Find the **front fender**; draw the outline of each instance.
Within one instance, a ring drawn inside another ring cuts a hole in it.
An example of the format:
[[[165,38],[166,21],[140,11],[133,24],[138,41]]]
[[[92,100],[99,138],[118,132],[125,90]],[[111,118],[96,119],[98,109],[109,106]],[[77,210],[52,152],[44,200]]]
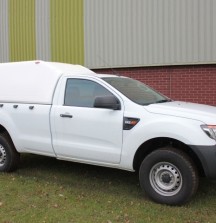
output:
[[[133,160],[137,150],[141,145],[149,140],[156,138],[171,138],[181,142],[187,145],[194,145],[211,146],[215,146],[215,141],[208,137],[203,131],[200,126],[203,123],[199,121],[185,118],[154,114],[151,114],[144,117],[140,117],[140,122],[133,129],[129,130],[125,130],[123,133],[123,143],[121,165],[128,169],[133,169]]]

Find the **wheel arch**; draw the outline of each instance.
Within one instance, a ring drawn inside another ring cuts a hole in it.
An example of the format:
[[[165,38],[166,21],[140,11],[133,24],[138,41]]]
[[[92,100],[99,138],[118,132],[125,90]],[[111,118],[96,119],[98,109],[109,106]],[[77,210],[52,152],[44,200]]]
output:
[[[182,142],[172,138],[160,137],[158,138],[154,138],[147,141],[142,144],[137,150],[135,154],[133,162],[133,166],[134,170],[138,170],[142,162],[146,156],[157,149],[167,146],[171,146],[177,149],[182,151],[188,155],[192,160],[197,168],[198,172],[200,176],[205,176],[205,172],[203,168],[202,164],[199,158],[195,152],[187,145],[183,143]]]
[[[0,134],[4,134],[8,136],[6,137],[10,137],[9,138],[13,144],[14,144],[12,139],[8,131],[4,126],[0,124]]]
[[[7,132],[5,133],[9,134],[6,128],[0,124],[0,134],[3,133]]]
[[[1,125],[0,126],[0,133],[1,155],[1,159],[0,172],[11,172],[17,169],[20,159],[20,154],[16,149],[14,145],[13,141],[9,133],[5,127]]]

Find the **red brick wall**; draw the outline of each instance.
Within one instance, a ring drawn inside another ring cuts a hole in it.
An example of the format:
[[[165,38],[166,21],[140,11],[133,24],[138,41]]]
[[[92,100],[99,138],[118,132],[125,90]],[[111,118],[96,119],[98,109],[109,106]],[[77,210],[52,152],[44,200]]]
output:
[[[157,90],[166,95],[174,100],[179,100],[207,104],[216,106],[216,65],[192,65],[188,66],[176,66],[152,67],[130,68],[119,68],[115,69],[115,72],[119,73],[119,74],[137,79],[143,82]],[[100,73],[112,73],[111,69],[105,69],[101,70],[94,70],[95,72]]]

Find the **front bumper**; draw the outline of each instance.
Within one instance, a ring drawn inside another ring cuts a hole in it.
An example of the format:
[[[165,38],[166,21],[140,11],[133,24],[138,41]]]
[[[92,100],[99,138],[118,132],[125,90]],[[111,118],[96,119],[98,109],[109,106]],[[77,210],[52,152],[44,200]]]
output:
[[[212,146],[198,146],[190,145],[190,147],[197,156],[199,159],[203,168],[204,172],[206,177],[211,178],[215,178],[216,180],[216,145]]]

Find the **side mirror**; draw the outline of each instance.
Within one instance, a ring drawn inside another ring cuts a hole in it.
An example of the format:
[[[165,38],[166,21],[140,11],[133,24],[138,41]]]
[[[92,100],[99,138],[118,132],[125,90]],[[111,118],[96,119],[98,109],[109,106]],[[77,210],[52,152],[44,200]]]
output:
[[[94,105],[95,108],[103,108],[107,109],[120,110],[121,108],[121,106],[119,100],[114,96],[99,96],[95,98]]]

